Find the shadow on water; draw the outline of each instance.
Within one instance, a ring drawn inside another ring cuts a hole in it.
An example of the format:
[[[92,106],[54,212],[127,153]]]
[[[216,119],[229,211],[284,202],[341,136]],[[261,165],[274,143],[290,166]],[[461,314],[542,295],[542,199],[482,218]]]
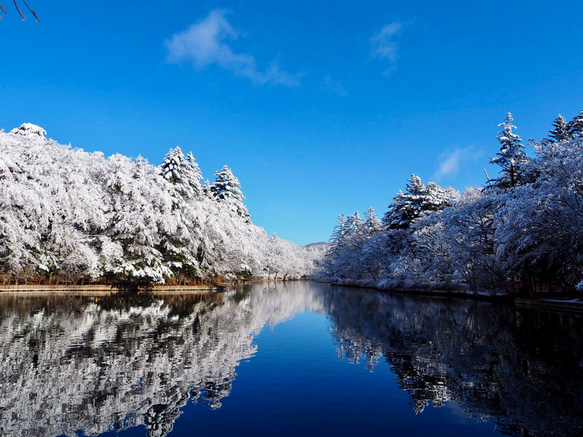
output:
[[[66,296],[24,297],[0,296],[0,433],[4,436],[77,435],[79,430],[91,435],[143,426],[151,437],[169,435],[188,402],[205,404],[212,409],[220,409],[222,400],[231,393],[239,364],[257,354],[254,338],[266,324],[274,326],[302,311],[324,314],[330,321],[332,334],[339,356],[374,369],[384,360],[395,375],[400,389],[408,393],[413,412],[455,401],[475,420],[492,422],[501,433],[513,435],[576,435],[582,430],[583,382],[583,322],[580,316],[555,314],[472,301],[387,294],[304,282],[276,284],[258,284],[223,293],[159,297],[141,293],[97,298]]]

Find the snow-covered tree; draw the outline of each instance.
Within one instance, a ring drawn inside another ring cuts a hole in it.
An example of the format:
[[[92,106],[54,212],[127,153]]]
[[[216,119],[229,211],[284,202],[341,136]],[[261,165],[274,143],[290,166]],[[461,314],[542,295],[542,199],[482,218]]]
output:
[[[479,290],[502,290],[529,292],[575,292],[583,281],[583,136],[577,133],[563,139],[559,134],[569,126],[577,126],[577,117],[569,123],[560,118],[556,120],[552,139],[533,143],[536,157],[527,159],[520,138],[513,133],[512,116],[508,114],[498,138],[502,145],[500,153],[492,162],[502,166],[502,176],[494,182],[499,189],[467,189],[460,199],[455,192],[441,189],[435,184],[424,185],[418,177],[412,176],[405,191],[398,193],[383,220],[384,229],[377,229],[372,214],[366,213],[362,226],[358,215],[341,217],[334,231],[329,249],[322,263],[321,277],[331,281],[361,285],[372,285],[382,288],[467,288],[475,292]]]
[[[373,234],[382,230],[383,226],[382,221],[380,220],[378,215],[372,207],[371,207],[364,212],[364,229],[365,233],[369,234]]]
[[[250,216],[248,211],[243,202],[244,197],[241,190],[241,185],[237,177],[233,175],[231,170],[226,164],[223,168],[215,173],[216,179],[214,183],[210,187],[210,191],[214,199],[228,205],[241,217],[250,222]]]
[[[555,119],[552,124],[553,128],[549,131],[549,135],[546,141],[549,142],[558,142],[568,140],[572,138],[571,128],[568,124],[563,116],[560,113]]]
[[[413,174],[407,183],[405,192],[399,191],[393,199],[393,201],[383,219],[385,226],[390,229],[407,229],[413,221],[425,213],[441,210],[446,207],[455,199],[456,195],[455,191],[451,190],[443,189],[433,182],[425,185],[421,182],[421,178]]]
[[[187,179],[193,186],[196,186],[196,194],[202,194],[202,185],[200,181],[204,178],[203,177],[202,172],[192,153],[193,152],[188,152],[186,156],[187,165],[186,168],[187,175]]]
[[[489,163],[501,166],[501,176],[493,181],[495,187],[502,188],[511,188],[517,186],[521,181],[521,165],[525,163],[527,159],[522,139],[512,131],[517,128],[513,123],[512,115],[509,111],[504,122],[497,126],[502,128],[498,134],[497,138],[501,145],[496,157],[491,159]]]
[[[35,125],[31,123],[23,123],[21,126],[10,131],[10,134],[17,135],[29,135],[38,136],[45,139],[46,133],[44,129],[39,126]]]
[[[160,173],[165,179],[174,184],[181,182],[183,178],[183,170],[186,164],[184,156],[179,146],[174,149],[171,148],[165,157],[160,167]]]
[[[583,219],[583,148],[583,137],[553,144],[541,143],[536,144],[537,157],[531,163],[539,177],[533,182],[522,187],[512,196],[506,196],[495,215],[496,243],[497,260],[506,270],[508,276],[520,281],[523,292],[530,292],[541,286],[550,287],[574,287],[583,277]]]
[[[571,138],[579,137],[583,136],[583,111],[582,111],[572,119],[567,125],[568,131]]]
[[[180,195],[190,198],[202,195],[202,187],[200,181],[202,178],[202,174],[191,152],[185,157],[179,146],[170,150],[164,159],[160,167],[160,174],[168,181],[175,185]]]
[[[264,275],[267,253],[273,249],[278,255],[278,272],[289,277],[298,277],[308,274],[314,265],[314,256],[284,240],[271,242],[264,230],[241,218],[233,199],[241,201],[243,195],[232,197],[233,191],[224,190],[225,197],[219,201],[195,194],[194,187],[199,183],[201,174],[191,154],[185,158],[179,148],[170,151],[162,168],[154,167],[141,157],[134,160],[118,154],[105,159],[102,153],[88,153],[46,139],[44,129],[30,124],[26,124],[8,133],[0,131],[0,277],[2,282],[31,282],[66,283],[101,280],[106,279],[131,285],[158,283],[170,280],[180,283],[238,277],[243,272],[258,276]],[[227,188],[240,187],[235,177]]]

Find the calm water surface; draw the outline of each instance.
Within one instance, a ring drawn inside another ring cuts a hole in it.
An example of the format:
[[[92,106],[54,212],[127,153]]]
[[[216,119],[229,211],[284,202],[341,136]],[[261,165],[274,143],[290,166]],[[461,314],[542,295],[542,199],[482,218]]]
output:
[[[305,282],[248,286],[236,291],[210,295],[157,298],[22,297],[0,296],[0,436],[72,436],[339,435],[378,434],[452,436],[468,435],[573,436],[583,434],[583,319],[579,316],[524,310],[478,302],[386,294]]]

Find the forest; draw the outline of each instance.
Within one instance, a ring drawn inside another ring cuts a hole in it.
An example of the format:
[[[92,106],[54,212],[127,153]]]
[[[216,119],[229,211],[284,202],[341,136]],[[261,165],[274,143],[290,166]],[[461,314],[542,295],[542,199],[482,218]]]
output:
[[[314,262],[323,253],[317,246],[299,247],[274,235],[270,236],[261,228],[253,224],[245,204],[240,182],[227,165],[217,172],[215,182],[203,182],[202,173],[192,153],[184,154],[179,147],[170,150],[158,168],[141,157],[134,159],[118,154],[105,158],[101,152],[90,153],[47,139],[45,129],[27,122],[8,133],[0,132],[0,282],[4,284],[74,284],[107,283],[133,287],[148,286],[152,284],[185,284],[218,283],[256,278],[289,279],[302,277],[312,273]]]
[[[463,193],[428,182],[413,174],[402,191],[397,192],[382,219],[371,208],[363,214],[341,215],[328,244],[300,247],[266,232],[252,222],[239,181],[227,165],[215,173],[215,182],[203,181],[203,175],[191,151],[185,155],[179,147],[170,150],[159,167],[150,164],[142,157],[134,159],[118,154],[105,158],[101,152],[89,153],[48,139],[43,128],[27,123],[7,133],[0,131],[0,279],[3,284],[41,283],[46,284],[75,284],[106,283],[136,286],[155,284],[194,284],[244,280],[252,278],[294,279],[310,277],[329,282],[392,289],[441,290],[494,294],[503,291],[521,294],[548,293],[578,296],[583,290],[583,111],[568,122],[561,114],[555,119],[547,137],[539,141],[530,140],[535,156],[528,156],[510,113],[499,126],[499,150],[489,162],[498,168],[497,178],[488,178],[482,188],[467,188]]]
[[[445,189],[432,182],[424,184],[418,176],[412,175],[403,191],[397,192],[382,219],[370,208],[362,216],[358,213],[340,216],[331,238],[331,243],[317,276],[323,280],[341,284],[369,286],[385,289],[446,290],[462,292],[494,294],[499,291],[528,295],[543,293],[561,295],[579,295],[583,289],[583,111],[568,122],[561,114],[554,120],[547,137],[539,141],[530,140],[535,156],[528,156],[523,141],[518,135],[510,112],[498,127],[499,152],[490,161],[499,171],[496,178],[488,178],[482,188],[468,188],[462,194],[450,188]]]

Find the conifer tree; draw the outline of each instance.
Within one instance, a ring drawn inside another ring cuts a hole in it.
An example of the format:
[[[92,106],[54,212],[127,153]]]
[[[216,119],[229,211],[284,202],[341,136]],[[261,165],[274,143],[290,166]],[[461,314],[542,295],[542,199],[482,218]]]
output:
[[[382,223],[374,209],[371,207],[364,212],[365,221],[364,226],[366,234],[374,234],[382,229]]]
[[[168,152],[160,167],[160,174],[168,181],[177,186],[178,192],[187,198],[200,196],[202,193],[202,187],[200,183],[202,176],[200,169],[191,152],[185,157],[180,147],[176,147]]]
[[[583,135],[583,111],[582,111],[572,119],[567,125],[568,132],[571,137],[573,138],[578,137],[582,137]]]
[[[179,146],[174,149],[171,148],[165,157],[160,167],[160,173],[165,179],[174,184],[181,182],[182,178],[182,170],[185,165],[185,158]]]
[[[501,188],[509,188],[517,186],[521,181],[520,166],[527,160],[521,138],[512,131],[517,128],[512,124],[513,120],[512,115],[509,111],[504,122],[497,125],[503,129],[498,133],[497,138],[501,145],[500,150],[495,158],[491,159],[489,163],[500,165],[502,174],[500,178],[494,180],[494,186]]]
[[[387,212],[383,218],[383,222],[386,227],[390,229],[409,229],[410,223],[424,213],[442,210],[451,203],[454,197],[454,192],[440,187],[435,182],[430,182],[427,186],[423,184],[420,178],[413,174],[407,184],[405,194],[400,190],[394,198]]]
[[[197,197],[202,195],[203,190],[201,182],[202,177],[202,173],[191,151],[186,156],[185,163],[183,171],[184,177],[184,182],[187,186],[187,190],[192,194]]]
[[[199,181],[203,179],[202,171],[200,170],[199,166],[194,157],[192,153],[193,152],[188,152],[187,157],[186,155],[186,160],[192,170],[192,175],[195,180]]]
[[[338,218],[337,222],[333,229],[330,240],[330,244],[333,245],[340,243],[345,236],[347,235],[347,231],[346,218],[344,214],[340,214]]]
[[[570,131],[571,130],[568,124],[563,116],[560,113],[555,119],[552,124],[553,128],[549,132],[549,136],[546,138],[545,142],[555,143],[571,139],[572,135]]]
[[[246,207],[243,202],[244,197],[241,190],[241,185],[237,177],[234,176],[230,168],[225,165],[221,170],[216,172],[216,180],[210,187],[210,191],[214,199],[220,202],[229,203],[235,212],[246,220],[250,222],[250,216]]]

